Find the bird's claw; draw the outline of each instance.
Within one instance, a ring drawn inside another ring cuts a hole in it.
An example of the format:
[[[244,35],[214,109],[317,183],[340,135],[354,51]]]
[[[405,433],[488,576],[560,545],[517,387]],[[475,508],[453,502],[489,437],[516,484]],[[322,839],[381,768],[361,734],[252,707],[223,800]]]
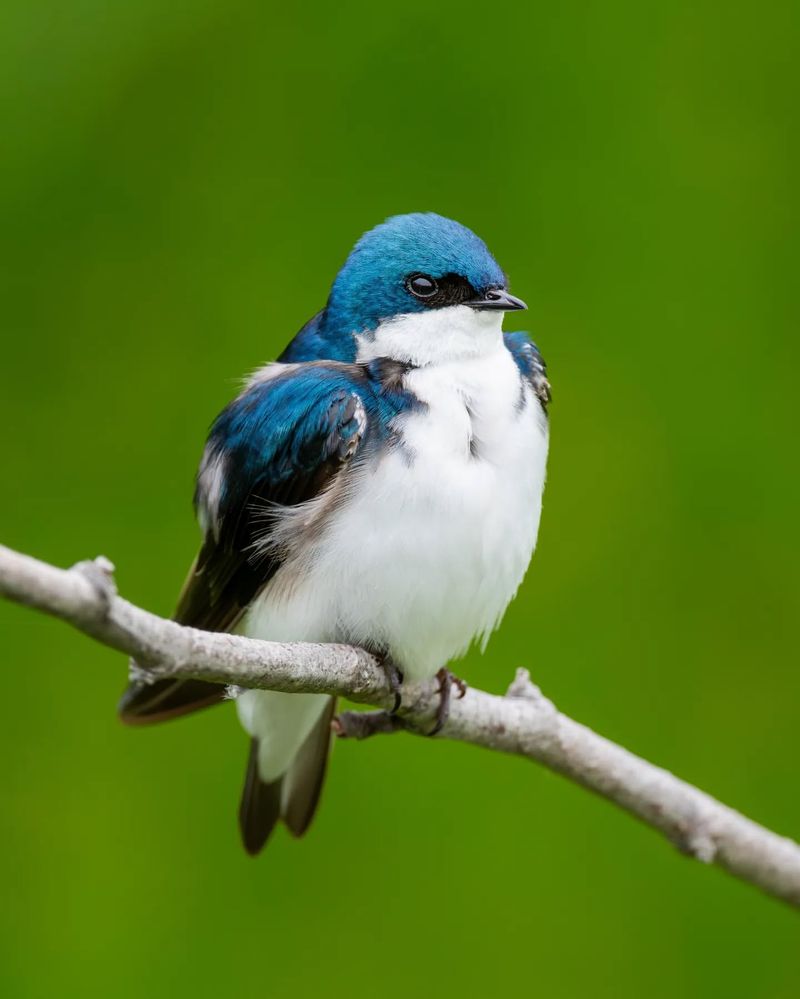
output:
[[[394,716],[398,711],[401,705],[401,691],[403,680],[403,674],[399,669],[390,656],[386,655],[380,658],[380,663],[386,677],[390,690],[394,697],[394,703],[392,708],[389,713]]]
[[[440,732],[449,717],[452,685],[457,688],[459,700],[465,696],[467,689],[467,685],[464,680],[455,676],[448,668],[442,668],[437,672],[439,700],[433,727],[426,735],[434,736]]]

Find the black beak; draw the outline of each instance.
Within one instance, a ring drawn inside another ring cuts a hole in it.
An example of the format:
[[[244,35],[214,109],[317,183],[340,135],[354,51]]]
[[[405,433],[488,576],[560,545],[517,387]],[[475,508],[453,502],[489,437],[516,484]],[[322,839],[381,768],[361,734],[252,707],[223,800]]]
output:
[[[477,310],[486,310],[509,311],[524,310],[528,308],[525,302],[502,289],[490,289],[482,297],[466,301],[463,304]]]

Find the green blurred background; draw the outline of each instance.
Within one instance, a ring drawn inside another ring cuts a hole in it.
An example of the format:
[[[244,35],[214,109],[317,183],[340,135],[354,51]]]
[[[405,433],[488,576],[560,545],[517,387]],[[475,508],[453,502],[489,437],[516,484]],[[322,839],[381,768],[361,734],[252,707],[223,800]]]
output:
[[[522,664],[565,711],[778,830],[799,836],[798,507],[798,173],[796,3],[437,4],[288,6],[231,0],[4,2],[0,18],[2,312],[0,541],[62,565],[102,552],[114,560],[125,596],[168,614],[198,541],[189,502],[205,429],[244,373],[271,357],[324,301],[330,281],[357,235],[391,213],[432,209],[471,225],[494,250],[531,310],[508,326],[532,328],[553,375],[552,457],[539,550],[521,592],[485,657],[471,655],[461,670],[472,683],[500,692]],[[596,798],[530,764],[464,746],[400,737],[337,747],[322,808],[309,838],[297,844],[281,832],[257,863],[242,854],[234,821],[247,744],[228,707],[153,730],[125,730],[114,718],[126,662],[55,621],[0,605],[3,656],[0,989],[8,997],[535,995],[551,997],[797,997],[800,953],[796,915],[722,873],[686,861],[650,831]]]

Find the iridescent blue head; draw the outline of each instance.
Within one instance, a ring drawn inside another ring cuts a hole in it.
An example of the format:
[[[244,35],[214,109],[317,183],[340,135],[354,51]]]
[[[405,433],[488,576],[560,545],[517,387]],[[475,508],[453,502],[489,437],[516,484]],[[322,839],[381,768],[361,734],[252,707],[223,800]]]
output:
[[[483,241],[463,225],[433,213],[415,213],[393,217],[365,234],[357,243],[334,282],[326,311],[326,321],[342,331],[359,333],[374,329],[384,320],[399,315],[469,303],[479,308],[521,308],[522,302],[505,297],[506,277]]]
[[[335,279],[326,308],[299,336],[280,360],[308,360],[313,352],[319,357],[354,360],[356,350],[354,336],[372,333],[387,321],[463,306],[481,313],[493,312],[500,321],[498,313],[525,308],[525,304],[508,293],[506,277],[483,241],[465,226],[433,213],[414,213],[393,217],[366,233],[357,243]]]

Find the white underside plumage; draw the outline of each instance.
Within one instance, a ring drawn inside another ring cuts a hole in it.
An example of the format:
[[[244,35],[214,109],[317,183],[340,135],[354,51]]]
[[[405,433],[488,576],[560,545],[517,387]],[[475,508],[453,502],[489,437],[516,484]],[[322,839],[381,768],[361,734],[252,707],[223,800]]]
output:
[[[502,341],[501,315],[455,307],[387,322],[360,345],[359,361],[385,355],[420,365],[405,375],[405,384],[425,405],[397,418],[401,444],[358,466],[314,541],[283,566],[245,615],[239,630],[250,636],[275,640],[340,641],[385,648],[408,679],[429,678],[477,639],[485,642],[517,590],[534,549],[539,524],[547,448],[547,424],[538,402]],[[239,717],[246,730],[260,739],[260,776],[269,782],[283,774],[325,705],[325,695],[290,695],[250,690],[237,698]]]

